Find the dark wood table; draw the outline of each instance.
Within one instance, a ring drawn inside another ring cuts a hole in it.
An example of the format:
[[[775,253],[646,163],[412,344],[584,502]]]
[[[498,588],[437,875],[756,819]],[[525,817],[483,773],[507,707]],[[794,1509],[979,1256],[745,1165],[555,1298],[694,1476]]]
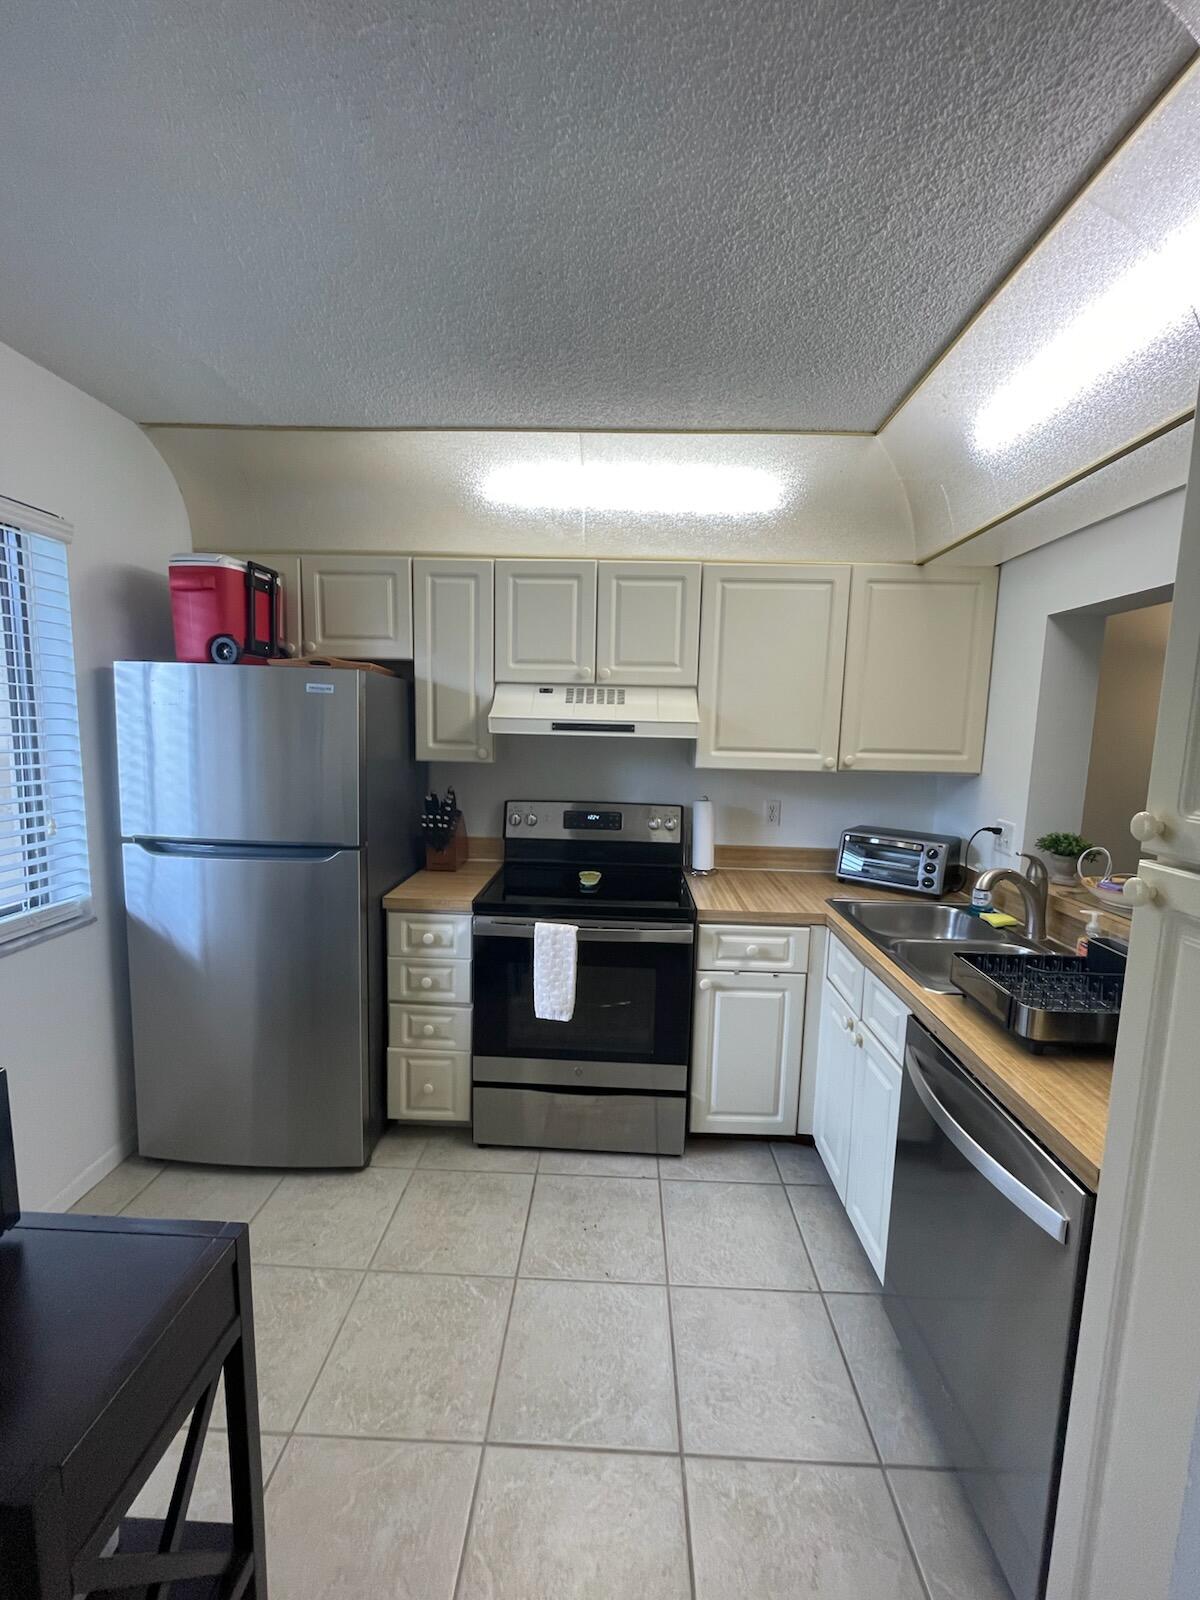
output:
[[[0,1239],[0,1592],[6,1600],[70,1600],[77,1595],[112,1593],[152,1600],[266,1600],[262,1483],[253,1333],[248,1230],[245,1225],[28,1214]],[[230,1524],[189,1522],[187,1510],[221,1373],[225,1378],[232,1512]],[[167,1514],[163,1521],[126,1517],[129,1507],[189,1415],[187,1440]],[[121,1533],[115,1553],[106,1553],[118,1527]]]

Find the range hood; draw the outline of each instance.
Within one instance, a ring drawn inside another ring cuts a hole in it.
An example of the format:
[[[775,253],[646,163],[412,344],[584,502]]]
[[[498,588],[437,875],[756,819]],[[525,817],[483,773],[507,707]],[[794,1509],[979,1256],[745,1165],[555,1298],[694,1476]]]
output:
[[[594,685],[549,685],[498,683],[487,726],[492,733],[551,734],[697,739],[698,733],[698,703],[696,689]]]

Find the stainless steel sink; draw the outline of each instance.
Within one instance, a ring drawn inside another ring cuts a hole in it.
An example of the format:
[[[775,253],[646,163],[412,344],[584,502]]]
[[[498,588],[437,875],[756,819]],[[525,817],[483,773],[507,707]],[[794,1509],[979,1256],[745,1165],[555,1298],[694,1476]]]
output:
[[[962,906],[933,902],[900,902],[833,900],[830,904],[865,936],[927,991],[948,994],[961,992],[950,976],[955,953],[979,951],[1001,954],[1025,954],[1047,949],[1060,953],[1063,947],[1048,943],[1041,946],[1029,940],[1020,928],[997,929],[973,916]]]

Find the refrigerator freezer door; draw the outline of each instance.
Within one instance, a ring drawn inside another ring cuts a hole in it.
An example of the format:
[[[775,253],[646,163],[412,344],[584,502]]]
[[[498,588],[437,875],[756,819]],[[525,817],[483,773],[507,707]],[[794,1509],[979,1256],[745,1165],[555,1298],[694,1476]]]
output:
[[[315,668],[229,667],[172,663],[118,662],[114,668],[120,779],[121,833],[126,838],[356,846],[360,841],[360,673]]]
[[[133,843],[123,846],[140,1153],[149,1157],[237,1165],[286,1166],[359,1166],[366,1160],[367,1028],[361,861],[357,851],[235,851]]]

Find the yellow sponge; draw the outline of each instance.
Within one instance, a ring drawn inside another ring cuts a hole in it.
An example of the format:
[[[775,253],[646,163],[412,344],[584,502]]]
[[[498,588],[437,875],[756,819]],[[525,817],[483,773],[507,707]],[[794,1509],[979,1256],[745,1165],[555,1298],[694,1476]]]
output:
[[[980,913],[980,920],[984,921],[997,928],[1006,928],[1020,925],[1019,919],[1009,914],[997,911]]]

